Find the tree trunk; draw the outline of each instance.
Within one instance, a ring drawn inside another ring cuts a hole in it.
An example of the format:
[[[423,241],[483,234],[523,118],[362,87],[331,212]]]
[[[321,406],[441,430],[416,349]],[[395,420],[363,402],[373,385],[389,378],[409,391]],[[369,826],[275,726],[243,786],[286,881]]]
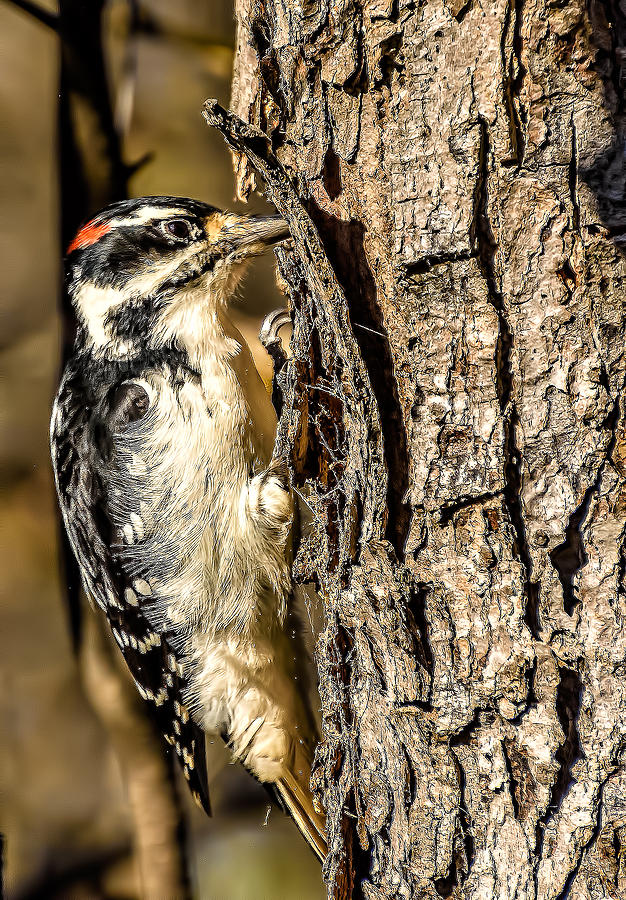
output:
[[[614,898],[626,896],[626,693],[625,572],[626,496],[624,239],[626,235],[623,70],[626,15],[616,2],[540,0],[237,0],[238,44],[232,107],[253,131],[209,102],[205,114],[237,151],[238,190],[246,196],[258,170],[293,231],[294,249],[278,253],[294,316],[292,355],[279,374],[282,402],[278,447],[291,458],[294,485],[312,509],[313,526],[299,548],[295,576],[315,582],[326,607],[326,626],[318,646],[324,733],[313,780],[327,810],[330,852],[325,871],[331,898]]]

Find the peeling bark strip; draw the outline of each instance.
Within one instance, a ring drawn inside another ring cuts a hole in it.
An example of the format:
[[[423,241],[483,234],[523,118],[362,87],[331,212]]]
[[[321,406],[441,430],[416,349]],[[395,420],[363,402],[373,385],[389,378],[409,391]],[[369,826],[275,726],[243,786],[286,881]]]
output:
[[[410,847],[403,847],[407,825],[405,795],[416,775],[418,743],[412,729],[418,702],[426,691],[426,676],[417,661],[417,644],[409,626],[406,577],[393,559],[391,547],[381,541],[385,528],[386,476],[378,411],[371,384],[352,331],[345,298],[325,255],[316,230],[265,137],[219,107],[215,101],[207,101],[204,112],[207,122],[220,130],[234,151],[243,152],[266,183],[266,193],[289,223],[295,250],[279,250],[279,266],[289,289],[294,316],[293,355],[280,372],[283,406],[276,449],[291,460],[294,488],[305,496],[313,517],[313,528],[300,547],[294,571],[302,581],[314,581],[324,600],[328,625],[319,645],[324,736],[315,777],[327,814],[330,852],[324,871],[337,897],[351,897],[355,876],[361,875],[363,852],[373,849],[379,869],[390,879],[402,851],[405,866],[410,865]],[[371,608],[380,608],[375,623],[367,623]],[[347,810],[355,823],[356,836],[352,836]]]
[[[294,484],[312,507],[314,526],[295,559],[298,578],[315,580],[326,605],[327,624],[318,647],[324,726],[315,778],[329,817],[330,856],[325,869],[330,897],[552,900],[625,897],[626,607],[626,326],[625,17],[618,2],[535,0],[300,0],[236,0],[238,32],[232,107],[245,124],[210,104],[206,113],[235,149],[239,194],[247,195],[257,172],[293,230],[294,250],[279,253],[294,315],[293,357],[279,375],[283,398],[279,443],[292,462]]]

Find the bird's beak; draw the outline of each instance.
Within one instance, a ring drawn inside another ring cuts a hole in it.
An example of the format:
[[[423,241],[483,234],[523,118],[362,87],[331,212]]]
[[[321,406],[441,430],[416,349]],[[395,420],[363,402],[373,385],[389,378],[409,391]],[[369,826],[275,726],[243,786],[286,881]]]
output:
[[[210,238],[213,230],[213,239],[225,246],[226,251],[241,257],[261,253],[268,247],[289,237],[289,232],[286,222],[278,216],[246,216],[224,215],[219,233],[215,236],[215,216],[209,217],[206,227],[207,233]]]

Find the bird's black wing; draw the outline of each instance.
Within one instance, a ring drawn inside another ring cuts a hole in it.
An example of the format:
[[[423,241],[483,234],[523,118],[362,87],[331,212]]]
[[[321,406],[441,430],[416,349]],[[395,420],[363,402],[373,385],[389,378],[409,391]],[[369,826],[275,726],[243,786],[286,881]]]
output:
[[[70,543],[79,565],[85,589],[106,615],[113,633],[142,697],[147,701],[166,740],[174,747],[195,800],[210,814],[210,808],[206,772],[204,734],[192,720],[184,700],[186,677],[172,635],[157,631],[142,609],[142,596],[134,587],[138,577],[131,578],[120,562],[115,546],[118,538],[107,514],[106,489],[101,472],[98,429],[103,427],[93,398],[84,386],[77,366],[70,362],[67,367],[54,404],[51,425],[51,454],[59,502]]]

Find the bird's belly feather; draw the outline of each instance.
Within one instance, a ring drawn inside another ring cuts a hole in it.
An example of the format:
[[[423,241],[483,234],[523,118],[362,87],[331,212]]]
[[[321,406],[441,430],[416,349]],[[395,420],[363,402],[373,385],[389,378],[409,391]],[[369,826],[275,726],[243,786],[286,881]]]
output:
[[[151,400],[148,414],[115,437],[115,466],[109,489],[111,518],[121,534],[127,535],[130,521],[135,522],[132,542],[125,541],[120,554],[126,566],[149,584],[151,593],[144,607],[155,628],[190,637],[220,663],[211,664],[195,653],[187,662],[191,669],[205,672],[201,679],[216,679],[209,691],[202,689],[202,707],[214,730],[221,730],[230,715],[224,707],[223,697],[233,693],[235,661],[227,666],[219,652],[209,652],[209,646],[223,644],[227,634],[244,635],[253,644],[258,630],[281,620],[291,580],[285,552],[288,524],[280,542],[251,511],[252,479],[268,465],[254,441],[254,432],[244,397],[235,377],[227,379],[220,399],[206,396],[205,386],[195,379],[178,384],[158,372],[141,381]],[[218,685],[226,669],[230,688]],[[191,690],[193,707],[199,688]],[[172,434],[177,436],[177,446],[171,446]]]

